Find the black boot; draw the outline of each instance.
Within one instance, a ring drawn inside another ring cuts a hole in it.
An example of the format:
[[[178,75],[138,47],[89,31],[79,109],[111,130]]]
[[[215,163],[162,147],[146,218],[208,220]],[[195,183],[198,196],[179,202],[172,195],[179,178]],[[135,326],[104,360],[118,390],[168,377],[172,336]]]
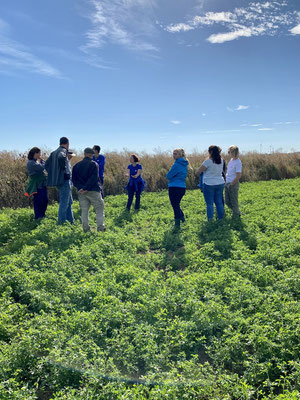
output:
[[[180,228],[180,219],[175,218],[174,229],[176,231],[178,231]]]

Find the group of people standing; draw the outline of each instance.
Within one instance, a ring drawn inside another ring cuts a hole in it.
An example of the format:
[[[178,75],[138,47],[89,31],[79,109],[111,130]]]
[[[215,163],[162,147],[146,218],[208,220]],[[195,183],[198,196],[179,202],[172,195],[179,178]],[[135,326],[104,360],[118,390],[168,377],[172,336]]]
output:
[[[80,205],[82,225],[85,232],[90,231],[89,218],[89,210],[92,204],[96,213],[97,231],[105,231],[104,218],[103,182],[104,174],[105,156],[100,154],[100,146],[96,145],[92,148],[88,147],[84,150],[84,158],[76,164],[72,170],[70,161],[75,154],[69,150],[69,139],[65,137],[61,137],[58,148],[50,154],[49,158],[45,162],[41,158],[41,150],[37,147],[32,148],[29,152],[28,156],[27,169],[29,177],[29,181],[26,190],[25,196],[34,196],[34,213],[36,219],[45,217],[45,214],[48,202],[47,187],[57,187],[59,194],[58,225],[67,221],[72,224],[74,220],[72,208],[73,199],[72,196],[72,186],[74,185],[78,191],[78,197]]]
[[[70,160],[75,154],[69,151],[69,140],[65,137],[61,137],[59,148],[52,152],[45,163],[41,158],[41,150],[35,146],[29,151],[28,156],[27,168],[29,179],[25,195],[34,197],[34,213],[36,219],[44,217],[48,203],[47,186],[56,186],[59,192],[59,200],[58,223],[62,224],[66,221],[73,223],[74,219],[72,209],[72,184],[76,187],[81,210],[82,227],[85,232],[90,231],[89,218],[89,210],[92,204],[96,213],[97,231],[105,231],[103,189],[105,157],[100,152],[100,146],[96,145],[92,148],[88,147],[84,150],[84,158],[71,168]],[[229,146],[228,153],[231,158],[226,169],[225,162],[221,156],[221,148],[212,144],[208,149],[208,156],[197,171],[200,176],[200,187],[203,193],[206,204],[208,222],[213,219],[215,205],[219,221],[224,217],[224,200],[223,193],[225,187],[225,203],[232,211],[235,216],[241,216],[238,201],[239,182],[242,171],[242,164],[239,158],[239,150],[237,146]],[[179,228],[181,223],[185,221],[185,216],[180,206],[181,201],[186,192],[186,179],[190,165],[183,149],[174,149],[173,154],[174,163],[167,174],[169,198],[174,211],[175,229]],[[131,154],[126,174],[129,179],[126,187],[128,198],[126,209],[130,211],[134,196],[136,196],[135,205],[135,210],[139,210],[141,194],[145,187],[145,182],[142,177],[142,167],[139,158],[136,154]],[[44,172],[47,171],[47,178]]]
[[[233,145],[228,148],[228,153],[231,158],[226,169],[225,161],[221,156],[221,147],[212,144],[208,149],[208,156],[197,171],[200,176],[200,187],[203,193],[206,204],[207,217],[208,221],[213,220],[214,212],[214,204],[216,208],[218,221],[224,217],[224,200],[223,193],[225,187],[225,203],[232,211],[234,216],[241,216],[238,201],[239,182],[242,172],[242,164],[239,158],[239,151],[238,147]],[[169,199],[174,211],[175,227],[179,229],[181,222],[185,222],[185,217],[180,205],[181,200],[185,194],[186,186],[186,179],[188,171],[189,162],[186,157],[184,149],[174,149],[173,156],[175,162],[167,174],[169,193]]]

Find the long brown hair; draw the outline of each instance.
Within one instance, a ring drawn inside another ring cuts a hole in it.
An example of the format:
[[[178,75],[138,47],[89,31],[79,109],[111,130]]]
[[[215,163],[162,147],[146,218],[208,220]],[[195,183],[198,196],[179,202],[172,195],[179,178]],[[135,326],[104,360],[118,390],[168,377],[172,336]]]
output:
[[[209,154],[213,162],[213,163],[220,164],[221,164],[221,153],[222,149],[218,146],[214,145],[210,145],[208,149]]]

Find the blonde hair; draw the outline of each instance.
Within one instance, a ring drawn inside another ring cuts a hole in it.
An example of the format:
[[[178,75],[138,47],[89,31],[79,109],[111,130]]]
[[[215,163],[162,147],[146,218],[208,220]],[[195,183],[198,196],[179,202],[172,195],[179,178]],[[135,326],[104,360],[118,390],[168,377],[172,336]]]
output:
[[[185,152],[186,151],[182,148],[178,149],[174,149],[173,152],[176,151],[179,155],[179,156],[189,162],[186,156]]]
[[[228,152],[232,153],[235,158],[237,158],[239,155],[239,148],[237,146],[233,145],[232,145],[228,148]]]

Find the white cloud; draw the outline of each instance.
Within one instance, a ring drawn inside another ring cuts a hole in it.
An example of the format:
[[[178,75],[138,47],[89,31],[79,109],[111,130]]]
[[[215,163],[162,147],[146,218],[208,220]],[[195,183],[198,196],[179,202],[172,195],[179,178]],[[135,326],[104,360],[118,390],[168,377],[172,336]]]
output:
[[[227,106],[226,109],[230,112],[245,110],[249,108],[251,106],[247,105],[239,105],[235,108],[232,108]]]
[[[240,29],[230,32],[223,33],[213,34],[207,38],[208,41],[212,43],[223,43],[227,41],[231,41],[236,39],[240,37],[248,37],[255,36],[259,35],[262,31],[263,28],[256,28],[250,27],[252,28],[246,28]]]
[[[290,30],[291,33],[295,35],[300,34],[300,24],[296,26],[291,29]]]
[[[205,117],[206,115],[206,113],[202,113],[202,116]]]
[[[256,127],[261,126],[263,125],[258,123],[256,124],[242,124],[239,126],[245,126]]]
[[[79,48],[89,55],[92,51],[103,47],[108,43],[121,46],[130,50],[142,52],[156,52],[159,50],[152,42],[153,37],[155,36],[157,27],[153,20],[153,8],[155,5],[155,0],[89,0],[89,3],[92,5],[93,9],[89,16],[92,26],[86,33],[87,43]]]
[[[177,120],[171,120],[170,122],[175,125],[177,125],[181,124],[181,121]]]
[[[166,30],[172,33],[183,31],[183,32],[188,31],[194,29],[193,27],[187,24],[181,23],[179,24],[167,26]]]
[[[247,105],[248,106],[243,105],[238,105],[238,107],[234,110],[238,111],[247,109],[251,106]]]
[[[9,38],[7,33],[10,31],[9,26],[6,22],[0,19],[0,58],[1,72],[4,72],[8,69],[11,73],[11,69],[17,70],[21,70],[32,73],[36,73],[42,75],[50,77],[58,78],[62,79],[63,77],[60,71],[45,61],[41,59],[32,53],[31,49],[16,41]]]
[[[262,131],[270,131],[274,129],[272,128],[260,128],[257,130]]]
[[[288,125],[293,123],[290,121],[286,121],[288,122],[281,122],[273,123],[276,125]]]
[[[300,34],[300,25],[292,27],[299,22],[299,14],[295,11],[288,11],[284,8],[289,4],[284,0],[279,1],[267,1],[263,3],[255,2],[250,2],[248,7],[240,8],[236,8],[232,11],[212,12],[201,13],[193,17],[186,21],[175,24],[171,24],[165,27],[165,30],[172,33],[184,32],[190,30],[218,24],[226,28],[227,32],[218,32],[210,35],[207,40],[214,44],[235,40],[241,37],[246,37],[266,35],[273,36],[281,33],[284,27],[290,27],[291,34]]]

